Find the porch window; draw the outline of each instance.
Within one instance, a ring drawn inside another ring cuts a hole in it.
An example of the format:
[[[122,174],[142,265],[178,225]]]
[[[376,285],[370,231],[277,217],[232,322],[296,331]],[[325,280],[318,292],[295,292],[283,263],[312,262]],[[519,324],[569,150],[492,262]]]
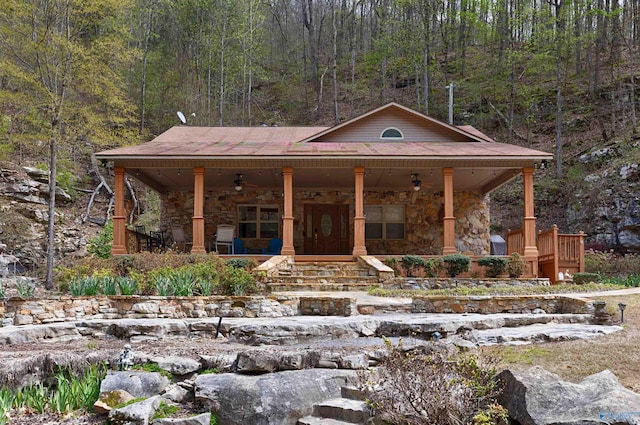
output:
[[[253,239],[270,239],[278,237],[279,219],[280,215],[278,206],[270,205],[240,205],[238,208],[238,235],[240,238]]]
[[[365,224],[365,235],[366,239],[404,239],[405,233],[405,209],[403,205],[372,205],[363,207],[366,219]]]

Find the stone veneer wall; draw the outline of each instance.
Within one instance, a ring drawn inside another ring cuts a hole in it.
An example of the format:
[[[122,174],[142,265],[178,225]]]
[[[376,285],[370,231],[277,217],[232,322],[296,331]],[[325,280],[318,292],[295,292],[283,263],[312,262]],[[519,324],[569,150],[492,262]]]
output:
[[[75,297],[65,296],[54,299],[32,299],[10,298],[0,305],[0,316],[3,326],[40,324],[83,320],[118,319],[237,317],[268,317],[273,318],[299,315],[344,316],[363,314],[408,312],[407,305],[400,303],[395,307],[375,305],[356,305],[356,300],[348,297],[309,297],[279,296],[275,298],[259,296],[251,297],[161,297],[145,296]],[[530,313],[539,308],[547,313],[566,314],[593,314],[593,306],[590,300],[573,297],[535,296],[435,296],[413,297],[411,313]]]
[[[365,205],[406,205],[406,237],[402,240],[368,240],[366,244],[370,255],[401,255],[405,254],[436,255],[441,254],[443,233],[441,210],[443,201],[441,193],[424,190],[418,191],[365,191]],[[489,231],[490,219],[488,199],[476,192],[456,192],[454,197],[455,233],[455,244],[459,252],[469,255],[488,255],[490,248],[490,238]],[[206,191],[205,196],[204,214],[205,224],[205,241],[211,241],[217,224],[237,224],[237,205],[244,204],[278,205],[283,211],[283,195],[281,191],[269,190],[261,191],[245,187],[241,192],[230,191],[220,192]],[[349,246],[353,247],[353,192],[298,190],[294,194],[294,244],[297,254],[304,254],[304,204],[332,204],[349,205]],[[168,230],[175,224],[183,225],[188,236],[192,234],[193,192],[172,192],[162,196],[161,229]],[[268,240],[244,239],[245,247],[255,249],[267,246]]]

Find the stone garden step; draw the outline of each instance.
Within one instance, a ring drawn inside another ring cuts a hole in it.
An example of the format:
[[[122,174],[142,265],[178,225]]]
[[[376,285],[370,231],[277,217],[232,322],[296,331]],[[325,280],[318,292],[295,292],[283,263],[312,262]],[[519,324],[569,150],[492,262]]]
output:
[[[353,423],[329,418],[323,418],[312,416],[307,416],[302,418],[297,421],[296,425],[353,425]]]
[[[301,282],[272,282],[267,285],[271,292],[305,291],[316,291],[320,292],[335,291],[366,291],[368,288],[379,285],[377,280],[361,281],[350,281],[341,283],[322,281],[310,281],[306,280]]]
[[[370,410],[364,401],[341,398],[336,398],[325,401],[314,406],[314,410],[313,415],[318,417],[336,419],[350,423],[361,424],[366,423],[370,416]]]

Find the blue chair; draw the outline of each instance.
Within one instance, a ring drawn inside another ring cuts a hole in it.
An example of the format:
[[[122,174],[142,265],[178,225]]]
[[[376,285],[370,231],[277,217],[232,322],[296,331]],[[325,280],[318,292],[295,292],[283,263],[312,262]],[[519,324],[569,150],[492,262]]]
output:
[[[281,251],[283,243],[283,241],[279,238],[274,238],[269,241],[268,248],[263,248],[262,250],[262,254],[267,255],[279,255]]]
[[[239,238],[235,237],[233,239],[233,253],[236,254],[246,254],[248,249],[244,247],[243,240]]]

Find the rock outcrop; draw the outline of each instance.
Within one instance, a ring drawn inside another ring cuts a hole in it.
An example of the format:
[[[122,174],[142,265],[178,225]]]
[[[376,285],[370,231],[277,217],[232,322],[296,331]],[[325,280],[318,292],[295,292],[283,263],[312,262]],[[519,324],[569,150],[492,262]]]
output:
[[[535,366],[524,372],[505,370],[496,377],[505,384],[500,400],[501,404],[508,409],[510,417],[523,425],[557,425],[622,424],[640,424],[640,395],[629,390],[622,386],[615,375],[608,370],[586,377],[578,383],[573,383],[563,380],[557,375],[547,371],[539,366]]]

